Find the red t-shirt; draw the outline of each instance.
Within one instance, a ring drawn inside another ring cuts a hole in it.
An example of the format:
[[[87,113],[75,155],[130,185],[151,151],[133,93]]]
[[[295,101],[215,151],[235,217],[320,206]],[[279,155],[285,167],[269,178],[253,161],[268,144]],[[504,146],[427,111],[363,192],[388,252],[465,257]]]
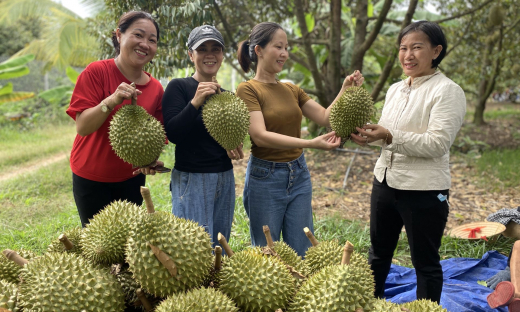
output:
[[[72,172],[83,178],[99,182],[121,182],[133,177],[132,165],[125,162],[116,155],[109,142],[108,131],[109,125],[114,113],[124,105],[131,104],[131,100],[124,100],[122,104],[116,107],[98,130],[84,137],[77,134],[71,152],[70,163]],[[78,78],[71,100],[70,105],[66,112],[75,120],[77,114],[89,108],[97,106],[102,100],[113,94],[121,82],[132,83],[125,78],[116,66],[114,59],[95,61],[88,65]],[[163,123],[162,109],[161,102],[164,91],[160,83],[148,73],[146,73],[150,78],[149,83],[136,86],[143,93],[138,96],[137,104],[145,108],[147,112]]]

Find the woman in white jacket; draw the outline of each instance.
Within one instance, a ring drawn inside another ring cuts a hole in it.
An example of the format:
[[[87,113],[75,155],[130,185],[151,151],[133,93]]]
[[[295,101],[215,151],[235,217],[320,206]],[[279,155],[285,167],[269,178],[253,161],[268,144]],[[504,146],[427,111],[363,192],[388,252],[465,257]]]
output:
[[[408,26],[399,33],[399,60],[407,79],[392,85],[387,92],[381,118],[377,125],[370,124],[358,129],[359,134],[352,134],[352,140],[360,145],[381,145],[381,154],[375,166],[373,188],[371,198],[371,211],[370,224],[371,246],[368,258],[375,276],[375,296],[383,297],[385,283],[401,230],[404,224],[410,246],[412,262],[416,270],[417,278],[417,299],[429,299],[436,302],[440,301],[443,279],[439,250],[449,211],[449,190],[451,183],[449,164],[449,150],[462,124],[466,109],[466,100],[463,90],[455,83],[440,72],[437,68],[446,53],[447,43],[441,28],[436,23],[421,21]]]

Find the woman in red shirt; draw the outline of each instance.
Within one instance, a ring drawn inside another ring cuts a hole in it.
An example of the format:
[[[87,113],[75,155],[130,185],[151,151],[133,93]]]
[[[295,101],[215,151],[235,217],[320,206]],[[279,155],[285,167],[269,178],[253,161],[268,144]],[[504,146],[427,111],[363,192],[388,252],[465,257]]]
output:
[[[113,33],[112,39],[116,52],[116,58],[97,61],[88,65],[78,78],[67,113],[71,117],[76,121],[77,134],[71,153],[70,163],[73,174],[73,193],[83,227],[88,223],[90,218],[114,200],[127,200],[139,205],[143,202],[138,188],[145,185],[145,175],[133,175],[132,165],[119,158],[112,149],[108,137],[109,123],[116,111],[125,104],[130,104],[132,98],[137,98],[137,104],[145,108],[147,112],[162,122],[161,102],[163,91],[161,84],[148,73],[143,70],[144,66],[152,60],[156,52],[159,38],[159,27],[151,15],[145,12],[133,11],[122,15],[118,23],[118,27]],[[137,87],[130,86],[133,81]]]

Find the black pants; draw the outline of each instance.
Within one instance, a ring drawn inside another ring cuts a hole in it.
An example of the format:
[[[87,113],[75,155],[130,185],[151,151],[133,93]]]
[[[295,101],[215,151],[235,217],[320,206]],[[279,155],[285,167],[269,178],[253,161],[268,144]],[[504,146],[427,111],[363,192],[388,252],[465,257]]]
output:
[[[371,246],[369,252],[369,262],[374,273],[375,283],[375,297],[383,298],[385,282],[389,272],[394,251],[397,245],[400,233],[404,224],[410,247],[412,262],[416,270],[417,280],[417,299],[429,299],[436,302],[440,301],[443,283],[443,275],[440,261],[439,250],[449,211],[449,205],[447,200],[442,201],[438,198],[438,194],[449,195],[449,190],[423,191],[398,190],[388,186],[385,180],[381,183],[374,179],[371,197],[371,205],[370,228]]]
[[[140,187],[145,185],[146,175],[140,174],[126,181],[109,183],[105,182],[97,182],[80,177],[73,173],[73,192],[75,201],[81,221],[83,227],[88,224],[90,219],[97,213],[113,201],[118,200],[127,200],[141,206],[143,200],[140,191]]]

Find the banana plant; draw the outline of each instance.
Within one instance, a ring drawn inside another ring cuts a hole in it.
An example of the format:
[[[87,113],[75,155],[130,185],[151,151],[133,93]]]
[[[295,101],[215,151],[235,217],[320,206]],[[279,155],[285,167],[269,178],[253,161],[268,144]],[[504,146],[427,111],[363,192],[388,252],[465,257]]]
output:
[[[0,79],[10,79],[15,78],[26,75],[30,72],[29,68],[26,64],[34,59],[34,55],[32,54],[25,55],[12,58],[0,63]],[[14,92],[12,83],[10,82],[5,85],[0,85],[0,105],[7,102],[18,101],[29,98],[33,97],[35,93],[29,92]]]
[[[38,97],[42,98],[48,102],[53,103],[59,103],[65,102],[66,98],[68,103],[69,102],[75,85],[77,81],[79,73],[70,66],[66,68],[66,72],[67,76],[74,85],[64,85],[53,88],[42,92],[38,94]]]

